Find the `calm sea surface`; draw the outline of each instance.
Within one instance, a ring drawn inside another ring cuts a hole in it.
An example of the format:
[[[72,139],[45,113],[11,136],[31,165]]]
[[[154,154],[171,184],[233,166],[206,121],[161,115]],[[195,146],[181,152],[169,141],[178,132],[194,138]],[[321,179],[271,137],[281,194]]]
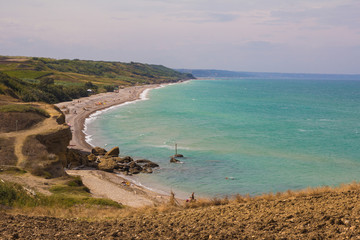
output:
[[[273,79],[217,79],[213,80],[198,80],[172,85],[149,91],[144,101],[139,101],[114,108],[92,117],[87,122],[87,133],[90,144],[108,149],[119,145],[122,155],[129,155],[140,158],[147,158],[160,164],[161,169],[150,175],[140,174],[133,179],[150,188],[167,192],[173,190],[179,197],[186,197],[193,191],[198,195],[209,197],[248,193],[252,195],[270,192],[284,191],[288,189],[301,189],[310,186],[336,185],[360,180],[360,81]],[[174,144],[178,143],[178,151],[186,156],[181,164],[169,164],[169,156],[174,155]]]

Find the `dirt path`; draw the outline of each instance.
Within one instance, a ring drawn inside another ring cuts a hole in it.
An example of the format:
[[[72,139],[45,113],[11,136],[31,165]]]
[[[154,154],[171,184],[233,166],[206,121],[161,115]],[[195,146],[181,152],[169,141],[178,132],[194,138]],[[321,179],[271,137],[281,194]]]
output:
[[[63,125],[59,125],[55,120],[62,114],[55,110],[54,106],[49,104],[41,103],[36,103],[37,107],[38,107],[46,111],[51,117],[45,119],[29,129],[18,131],[11,132],[1,134],[7,138],[15,137],[15,148],[14,153],[17,158],[17,166],[21,166],[22,163],[26,160],[26,156],[24,156],[22,150],[24,143],[28,136],[41,134],[44,133],[56,130],[58,130],[68,127]],[[24,103],[18,103],[21,104],[26,104]]]

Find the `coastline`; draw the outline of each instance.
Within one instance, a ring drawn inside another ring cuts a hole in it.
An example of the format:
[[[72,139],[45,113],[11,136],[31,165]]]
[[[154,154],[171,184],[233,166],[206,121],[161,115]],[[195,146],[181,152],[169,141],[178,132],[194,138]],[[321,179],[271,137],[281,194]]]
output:
[[[71,126],[72,138],[68,148],[79,150],[83,152],[90,153],[93,147],[86,141],[86,135],[84,132],[86,120],[93,114],[100,111],[129,102],[132,102],[141,99],[141,94],[152,89],[160,87],[165,84],[152,84],[150,85],[136,86],[120,89],[119,92],[111,92],[98,94],[78,99],[72,101],[55,104],[65,115],[66,123]],[[152,206],[168,202],[169,200],[169,194],[165,194],[157,192],[136,184],[127,178],[115,173],[109,173],[98,170],[90,169],[85,169],[81,170],[65,170],[70,175],[76,175],[81,177],[84,183],[90,190],[94,197],[102,197],[111,199],[127,206],[134,207]],[[124,186],[123,181],[131,183],[128,185]]]
[[[92,146],[86,142],[86,136],[84,132],[86,119],[92,114],[109,108],[115,106],[134,101],[139,100],[141,95],[144,91],[156,88],[162,85],[160,84],[153,84],[151,85],[135,86],[122,89],[119,89],[119,92],[112,92],[102,93],[81,98],[66,102],[55,104],[65,115],[67,125],[68,123],[71,127],[72,135],[72,140],[70,141],[69,148],[75,149],[86,152],[91,152]]]

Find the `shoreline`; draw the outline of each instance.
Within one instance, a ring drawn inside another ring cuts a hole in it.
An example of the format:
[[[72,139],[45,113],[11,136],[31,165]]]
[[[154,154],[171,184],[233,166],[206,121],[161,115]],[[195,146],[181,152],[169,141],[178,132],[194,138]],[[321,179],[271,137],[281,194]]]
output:
[[[86,121],[92,114],[109,109],[109,108],[136,101],[142,99],[141,95],[152,89],[159,88],[168,84],[150,84],[152,85],[135,86],[119,89],[119,92],[114,92],[102,93],[66,102],[55,104],[65,114],[66,123],[71,126],[72,138],[69,144],[68,148],[83,151],[81,152],[91,153],[92,146],[86,141],[86,135],[84,131],[86,130]],[[67,174],[80,176],[85,184],[90,190],[94,197],[103,197],[108,198],[125,205],[132,207],[154,206],[160,204],[167,203],[170,198],[170,193],[166,194],[162,192],[150,189],[140,184],[135,183],[135,181],[118,173],[110,173],[99,170],[86,168],[81,170],[66,170]],[[131,183],[125,187],[123,181]],[[182,202],[181,198],[176,201]]]
[[[86,134],[84,133],[86,120],[91,115],[99,111],[102,111],[110,108],[116,106],[129,102],[136,101],[140,99],[141,95],[144,91],[156,88],[162,85],[160,84],[152,84],[150,85],[136,86],[128,87],[123,89],[119,89],[119,92],[110,92],[97,94],[86,97],[81,98],[66,102],[62,102],[55,105],[64,113],[67,125],[68,123],[71,127],[72,135],[72,140],[70,141],[69,148],[76,149],[85,152],[91,152],[92,146],[86,142]]]

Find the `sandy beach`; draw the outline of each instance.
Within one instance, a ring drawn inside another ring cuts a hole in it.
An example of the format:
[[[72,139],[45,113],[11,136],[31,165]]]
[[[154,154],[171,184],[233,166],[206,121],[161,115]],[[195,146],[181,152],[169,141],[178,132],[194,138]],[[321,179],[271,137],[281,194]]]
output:
[[[86,152],[90,152],[92,147],[85,140],[84,127],[85,119],[95,112],[104,109],[127,102],[136,100],[140,98],[141,93],[148,89],[159,87],[159,85],[146,85],[142,86],[137,86],[121,89],[117,92],[102,93],[83,98],[77,99],[70,102],[63,102],[56,105],[64,112],[66,119],[66,123],[71,126],[72,135],[72,139],[70,143],[69,148],[77,149]],[[169,197],[149,190],[131,183],[125,184],[128,180],[113,173],[109,173],[97,170],[82,169],[84,170],[67,170],[68,175],[80,175],[84,183],[90,190],[94,197],[99,197],[108,198],[128,206],[134,207],[151,206],[168,201]]]
[[[92,95],[91,96],[77,99],[67,102],[62,102],[55,105],[61,109],[61,110],[65,115],[66,121],[71,127],[72,135],[72,139],[70,143],[69,148],[81,150],[86,152],[90,152],[92,147],[85,140],[84,127],[85,119],[94,112],[127,102],[136,100],[140,98],[140,94],[147,89],[157,88],[161,85],[155,84],[151,85],[135,86],[121,89],[117,92],[110,92]]]

